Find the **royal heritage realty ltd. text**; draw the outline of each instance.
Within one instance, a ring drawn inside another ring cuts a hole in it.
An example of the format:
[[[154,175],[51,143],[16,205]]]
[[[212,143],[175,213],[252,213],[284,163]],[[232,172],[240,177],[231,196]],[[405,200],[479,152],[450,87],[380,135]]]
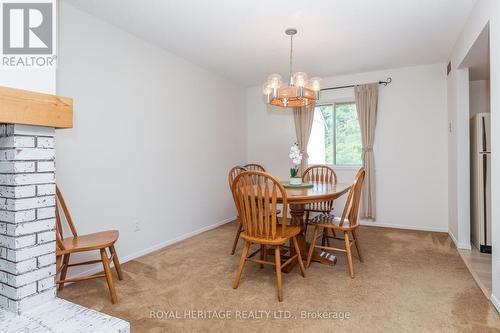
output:
[[[294,312],[286,310],[155,310],[149,312],[149,318],[152,319],[173,320],[180,319],[194,320],[199,319],[208,320],[229,320],[233,319],[238,320],[267,320],[276,319],[327,320],[347,320],[351,318],[351,313],[347,311],[309,311],[305,310]]]

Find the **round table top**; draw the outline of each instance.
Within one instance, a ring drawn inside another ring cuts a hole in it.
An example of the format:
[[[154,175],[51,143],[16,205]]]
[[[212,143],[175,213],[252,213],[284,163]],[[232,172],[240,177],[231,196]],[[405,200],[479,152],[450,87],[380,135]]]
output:
[[[287,195],[287,199],[289,204],[303,204],[324,201],[332,200],[336,199],[349,191],[351,184],[347,184],[339,183],[335,184],[323,183],[317,183],[315,182],[311,188],[285,188]],[[281,193],[279,193],[277,198],[278,202],[282,202]]]

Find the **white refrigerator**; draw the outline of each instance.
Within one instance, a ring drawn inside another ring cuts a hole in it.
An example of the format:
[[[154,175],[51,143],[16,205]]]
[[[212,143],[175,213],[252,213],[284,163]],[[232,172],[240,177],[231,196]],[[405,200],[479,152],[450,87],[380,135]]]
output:
[[[471,118],[470,125],[471,177],[471,239],[473,244],[483,253],[491,253],[491,172],[490,127],[490,113],[480,113]]]

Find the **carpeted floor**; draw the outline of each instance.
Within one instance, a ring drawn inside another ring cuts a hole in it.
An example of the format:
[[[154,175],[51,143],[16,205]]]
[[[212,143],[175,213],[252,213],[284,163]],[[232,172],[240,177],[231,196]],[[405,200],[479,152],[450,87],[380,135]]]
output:
[[[277,302],[275,274],[272,265],[261,270],[257,264],[247,263],[238,289],[233,290],[231,286],[241,253],[241,242],[236,256],[229,255],[236,224],[231,223],[124,264],[125,280],[116,282],[119,303],[112,306],[104,279],[82,282],[67,286],[58,296],[68,300],[129,321],[133,332],[300,332],[500,332],[500,317],[484,296],[464,264],[447,234],[372,227],[361,227],[360,238],[365,258],[364,265],[355,258],[354,263],[356,279],[348,277],[345,257],[341,255],[335,268],[313,263],[308,270],[306,278],[302,278],[297,268],[283,277],[284,299],[282,303]],[[198,315],[213,316],[216,310],[227,311],[227,318],[195,319]],[[318,311],[331,318],[302,319],[301,315],[317,316]],[[192,310],[207,310],[200,314],[192,314]]]

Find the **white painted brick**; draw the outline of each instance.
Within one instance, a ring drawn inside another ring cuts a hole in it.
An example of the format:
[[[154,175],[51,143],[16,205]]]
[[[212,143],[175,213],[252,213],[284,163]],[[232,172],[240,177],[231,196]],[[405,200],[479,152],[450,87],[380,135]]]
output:
[[[55,196],[46,196],[29,198],[11,199],[0,199],[0,209],[10,210],[15,211],[25,210],[29,209],[46,207],[55,206]]]
[[[32,222],[28,222],[16,224],[7,224],[7,235],[16,236],[30,234],[43,231],[53,230],[55,227],[55,218],[50,219],[38,220]]]
[[[37,283],[35,282],[24,286],[15,288],[4,284],[0,284],[0,294],[1,294],[13,300],[19,300],[23,298],[31,295],[37,292]]]
[[[36,196],[36,186],[34,185],[29,185],[27,186],[0,186],[0,197],[7,198],[21,198],[32,197]]]
[[[0,280],[0,307],[9,309],[18,313],[55,298],[56,290],[54,286],[55,264],[55,183],[55,128],[24,125],[4,125],[1,130],[3,134],[0,138]]]
[[[11,249],[15,248],[14,238],[15,240],[15,238],[3,235],[0,235],[0,246],[6,247],[7,248],[11,248]]]
[[[55,207],[48,207],[44,208],[38,208],[37,211],[37,219],[44,219],[51,218],[55,217]]]
[[[36,242],[36,236],[34,235],[20,236],[14,237],[10,236],[0,235],[0,245],[9,249],[18,249],[34,245]]]
[[[13,130],[13,134],[18,135],[42,136],[47,136],[51,137],[55,136],[55,128],[51,127],[40,126],[32,125],[25,125],[15,124]]]
[[[55,265],[51,265],[43,268],[40,268],[36,270],[22,274],[18,275],[7,274],[7,280],[8,278],[7,284],[13,287],[18,287],[29,284],[56,274],[56,269]]]
[[[10,303],[16,303],[15,305],[13,304],[12,307],[15,307],[15,311],[14,309],[13,312],[22,313],[37,306],[38,305],[49,302],[55,299],[56,295],[56,288],[54,287],[42,292],[25,298],[19,301],[15,302],[9,300],[9,306],[9,310],[11,310],[11,305]]]
[[[38,268],[38,263],[36,258],[32,258],[18,263],[15,263],[4,259],[0,259],[0,270],[16,275],[28,272]]]
[[[7,283],[8,279],[8,273],[4,272],[1,272],[0,270],[0,283]]]
[[[14,174],[0,174],[0,185],[9,185],[11,186],[16,185],[16,175]]]
[[[24,148],[17,148],[15,149],[8,149],[0,151],[0,160],[4,161],[25,160],[53,160],[55,157],[55,149]]]
[[[28,310],[25,316],[23,312],[16,314],[5,311],[2,316],[2,325],[3,333],[29,333],[46,333],[50,332],[69,333],[83,332],[90,333],[130,333],[130,324],[125,321],[70,302],[60,298],[56,298],[43,303],[43,306],[39,306]]]
[[[54,231],[49,231],[45,232],[39,233],[37,235],[37,244],[41,244],[53,241],[57,240],[56,239],[56,232]]]
[[[7,137],[1,137],[0,140],[0,147],[5,148],[11,148],[30,147],[35,147],[35,139],[34,137],[24,136],[9,136]]]
[[[35,172],[35,162],[31,161],[24,162],[23,160],[22,162],[16,161],[0,161],[0,173],[22,173]]]
[[[15,264],[15,270],[10,273],[17,274],[22,274],[33,270],[38,267],[38,263],[36,259],[32,258],[27,260],[19,262]]]
[[[19,223],[24,222],[31,221],[35,220],[36,216],[36,212],[33,208],[33,210],[28,210],[17,212],[2,210],[0,210],[0,221],[8,222],[9,223]]]
[[[55,139],[52,137],[38,137],[36,141],[36,146],[39,148],[54,148],[55,146]]]
[[[52,243],[47,243],[30,247],[23,248],[17,250],[7,249],[7,259],[11,261],[17,262],[21,261],[38,256],[53,252],[55,251],[55,242],[50,242]]]
[[[55,177],[54,173],[34,173],[30,174],[0,174],[0,185],[12,185],[10,186],[19,185],[27,185],[36,184],[55,183]]]
[[[37,288],[38,292],[40,292],[55,286],[55,278],[56,277],[53,276],[37,281]]]
[[[37,185],[36,188],[36,192],[38,196],[51,195],[55,195],[56,191],[55,188],[56,188],[55,184],[45,184],[43,185]]]
[[[42,267],[55,264],[56,262],[56,256],[55,252],[41,256],[37,257],[37,265],[38,267]]]
[[[40,161],[36,162],[36,171],[41,172],[51,172],[55,170],[56,170],[56,166],[55,162],[51,161]]]
[[[8,307],[8,299],[5,297],[1,295],[0,296],[0,308],[7,309]]]

